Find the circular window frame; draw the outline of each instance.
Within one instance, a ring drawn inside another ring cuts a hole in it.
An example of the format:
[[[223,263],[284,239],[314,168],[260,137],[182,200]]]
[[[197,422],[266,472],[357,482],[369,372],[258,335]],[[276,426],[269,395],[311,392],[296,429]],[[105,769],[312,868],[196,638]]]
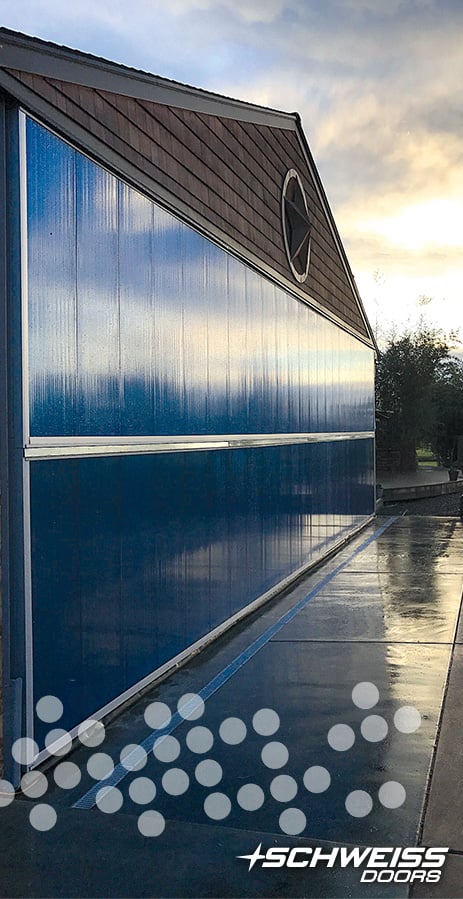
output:
[[[281,218],[283,237],[286,254],[289,265],[294,278],[300,283],[304,283],[308,276],[310,261],[311,239],[311,234],[312,226],[305,193],[300,176],[295,169],[289,169],[286,174],[283,183],[281,195]],[[306,215],[308,224],[308,231],[307,258],[304,271],[302,273],[298,271],[293,262],[294,255],[292,254],[287,230],[287,214],[286,205],[287,193],[289,185],[292,180],[296,181],[299,189]]]

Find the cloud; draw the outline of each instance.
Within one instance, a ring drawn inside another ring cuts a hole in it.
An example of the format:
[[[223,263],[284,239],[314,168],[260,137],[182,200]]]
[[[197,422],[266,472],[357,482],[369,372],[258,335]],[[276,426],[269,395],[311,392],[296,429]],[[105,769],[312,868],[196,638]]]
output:
[[[285,0],[253,0],[249,2],[245,0],[223,0],[219,3],[214,0],[169,0],[169,11],[175,15],[185,15],[190,13],[219,11],[223,13],[231,14],[247,23],[265,23],[272,22],[279,18],[286,6]]]

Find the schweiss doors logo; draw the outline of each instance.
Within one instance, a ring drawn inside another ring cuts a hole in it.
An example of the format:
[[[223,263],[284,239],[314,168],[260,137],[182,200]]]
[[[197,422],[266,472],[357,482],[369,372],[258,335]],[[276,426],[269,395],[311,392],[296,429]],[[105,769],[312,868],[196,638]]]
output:
[[[441,874],[441,870],[445,862],[448,848],[398,847],[335,847],[331,849],[324,847],[273,847],[263,851],[261,842],[252,854],[237,857],[249,861],[249,872],[259,862],[262,868],[315,868],[323,865],[327,868],[340,867],[364,868],[360,878],[361,882],[401,883],[424,882],[439,882]]]

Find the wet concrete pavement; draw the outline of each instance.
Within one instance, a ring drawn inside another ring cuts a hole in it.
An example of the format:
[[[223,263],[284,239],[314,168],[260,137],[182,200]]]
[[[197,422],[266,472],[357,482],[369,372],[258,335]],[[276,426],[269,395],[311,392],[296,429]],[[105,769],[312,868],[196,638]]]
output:
[[[463,845],[461,828],[463,771],[454,730],[459,727],[463,662],[463,628],[457,629],[463,578],[463,528],[456,518],[425,519],[406,516],[395,520],[378,519],[343,550],[291,590],[242,623],[109,723],[102,742],[96,729],[88,740],[47,772],[48,790],[42,797],[17,799],[0,811],[0,893],[4,896],[257,896],[407,896],[408,884],[360,883],[361,869],[339,866],[263,868],[259,858],[249,871],[249,861],[238,857],[274,847],[405,846],[449,846],[452,854],[444,869],[447,893],[428,883],[414,889],[413,896],[457,896]],[[42,833],[30,825],[29,814],[40,824],[39,806],[55,809],[56,824]]]

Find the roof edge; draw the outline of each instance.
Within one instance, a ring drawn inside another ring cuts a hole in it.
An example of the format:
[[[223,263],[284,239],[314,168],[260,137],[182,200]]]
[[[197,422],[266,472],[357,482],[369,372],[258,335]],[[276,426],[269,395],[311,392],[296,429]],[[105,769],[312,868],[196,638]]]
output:
[[[212,115],[294,131],[298,128],[295,114],[265,107],[220,95],[110,61],[100,57],[0,27],[0,67],[17,70],[131,97]]]
[[[379,354],[377,342],[367,315],[341,238],[319,173],[305,133],[300,115],[296,111],[294,115],[296,123],[296,131],[301,148],[312,176],[323,208],[345,271],[368,335],[376,353]]]

